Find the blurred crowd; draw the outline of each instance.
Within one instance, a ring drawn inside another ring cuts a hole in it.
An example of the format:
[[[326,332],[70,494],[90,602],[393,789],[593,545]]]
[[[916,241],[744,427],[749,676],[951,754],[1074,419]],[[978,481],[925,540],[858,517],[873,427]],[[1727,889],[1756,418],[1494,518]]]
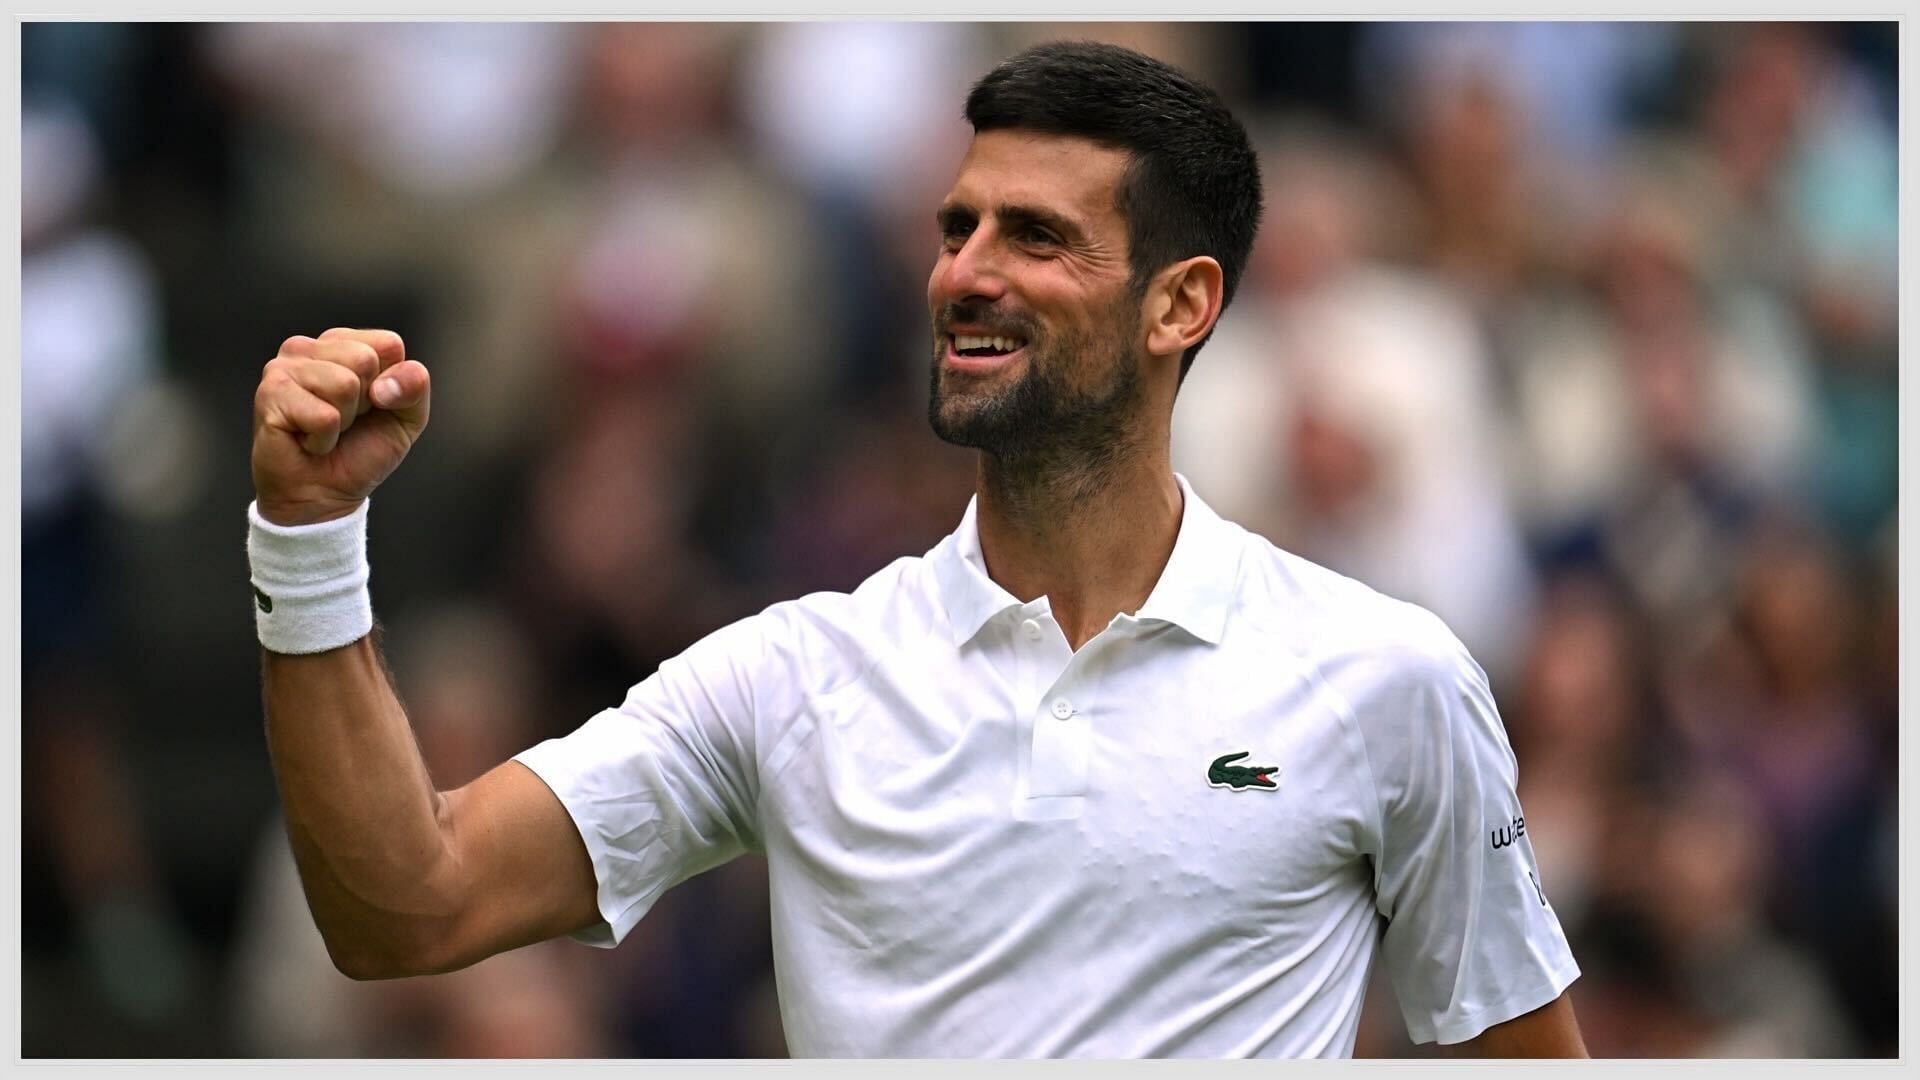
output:
[[[815,22],[782,24],[24,24],[22,34],[22,1045],[25,1056],[778,1056],[785,1052],[769,969],[764,864],[750,856],[676,887],[613,953],[552,941],[436,978],[356,985],[333,971],[308,917],[277,814],[262,725],[243,542],[251,390],[282,338],[342,324],[396,328],[435,374],[433,428],[373,503],[370,548],[386,651],[437,782],[455,786],[535,740],[568,732],[706,631],[802,591],[843,588],[951,531],[970,492],[972,455],[937,442],[924,423],[930,351],[922,285],[939,242],[931,215],[967,142],[963,93],[998,57],[1048,37],[1116,40],[1186,67],[1222,89],[1255,134],[1268,186],[1268,217],[1241,293],[1176,404],[1174,464],[1218,510],[1297,552],[1441,614],[1487,669],[1520,763],[1520,791],[1547,890],[1585,970],[1572,995],[1596,1056],[1890,1056],[1896,1044],[1896,24]],[[1413,1056],[1389,988],[1375,984],[1358,1053]]]

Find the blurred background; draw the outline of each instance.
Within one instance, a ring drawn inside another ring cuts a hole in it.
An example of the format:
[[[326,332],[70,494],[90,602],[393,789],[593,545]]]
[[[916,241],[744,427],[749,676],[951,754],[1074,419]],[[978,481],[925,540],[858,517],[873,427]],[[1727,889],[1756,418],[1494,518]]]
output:
[[[436,375],[433,429],[376,499],[370,546],[388,653],[438,783],[456,786],[529,743],[571,730],[707,630],[808,590],[842,588],[951,531],[970,492],[972,459],[927,431],[925,278],[939,243],[931,215],[965,146],[964,90],[1001,56],[1048,37],[1116,40],[1185,66],[1222,89],[1255,133],[1269,186],[1267,221],[1240,297],[1199,359],[1177,405],[1174,462],[1216,508],[1289,548],[1442,614],[1488,670],[1521,765],[1520,790],[1547,887],[1585,973],[1571,991],[1596,1056],[1894,1056],[1896,1049],[1896,27],[1894,23],[630,24],[24,24],[22,28],[22,1053],[35,1056],[781,1056],[785,1051],[769,972],[764,863],[748,857],[676,888],[614,953],[550,941],[441,978],[355,985],[329,966],[293,876],[264,747],[243,535],[252,388],[282,338],[344,324],[396,328]],[[1377,979],[1357,1052],[1419,1056]]]

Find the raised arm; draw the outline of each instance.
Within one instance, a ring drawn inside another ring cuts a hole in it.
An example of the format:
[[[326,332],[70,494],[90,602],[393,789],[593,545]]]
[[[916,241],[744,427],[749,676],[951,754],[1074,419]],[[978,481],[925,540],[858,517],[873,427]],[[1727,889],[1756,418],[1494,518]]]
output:
[[[310,906],[336,966],[354,978],[383,978],[453,970],[495,953],[583,928],[597,919],[594,876],[583,842],[558,798],[526,767],[509,761],[457,791],[436,792],[376,646],[368,607],[341,555],[361,541],[356,517],[370,492],[396,468],[427,423],[430,385],[426,367],[406,358],[403,340],[389,331],[334,329],[317,338],[291,337],[266,367],[255,399],[252,468],[257,498],[251,536],[257,604],[261,610],[267,735],[292,847]]]

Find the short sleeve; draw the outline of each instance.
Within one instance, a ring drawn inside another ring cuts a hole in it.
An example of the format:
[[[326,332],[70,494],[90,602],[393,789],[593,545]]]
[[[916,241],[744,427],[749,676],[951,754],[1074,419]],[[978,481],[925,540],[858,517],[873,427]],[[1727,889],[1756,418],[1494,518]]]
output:
[[[621,706],[603,711],[566,736],[541,742],[514,757],[551,787],[572,818],[588,850],[598,885],[597,903],[604,923],[575,934],[577,940],[609,949],[620,942],[667,888],[756,847],[755,672],[765,661],[770,622],[763,613],[713,632],[630,690]]]
[[[1457,1043],[1553,1001],[1580,973],[1547,897],[1516,792],[1517,766],[1484,675],[1461,644],[1433,620],[1437,632],[1420,648],[1394,654],[1374,676],[1364,707],[1356,710],[1376,785],[1379,811],[1374,842],[1376,904],[1386,921],[1383,958],[1411,1038],[1417,1042]]]

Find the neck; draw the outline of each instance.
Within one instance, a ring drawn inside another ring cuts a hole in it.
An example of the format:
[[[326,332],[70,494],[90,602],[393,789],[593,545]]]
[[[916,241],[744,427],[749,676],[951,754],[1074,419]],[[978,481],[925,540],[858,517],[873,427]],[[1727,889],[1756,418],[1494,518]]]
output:
[[[981,453],[977,485],[977,523],[989,576],[1022,602],[1048,595],[1052,612],[1075,651],[1122,612],[1134,613],[1145,603],[1172,553],[1183,510],[1182,494],[1172,472],[1165,438],[1113,447],[1096,456],[1035,451],[1013,458]]]

